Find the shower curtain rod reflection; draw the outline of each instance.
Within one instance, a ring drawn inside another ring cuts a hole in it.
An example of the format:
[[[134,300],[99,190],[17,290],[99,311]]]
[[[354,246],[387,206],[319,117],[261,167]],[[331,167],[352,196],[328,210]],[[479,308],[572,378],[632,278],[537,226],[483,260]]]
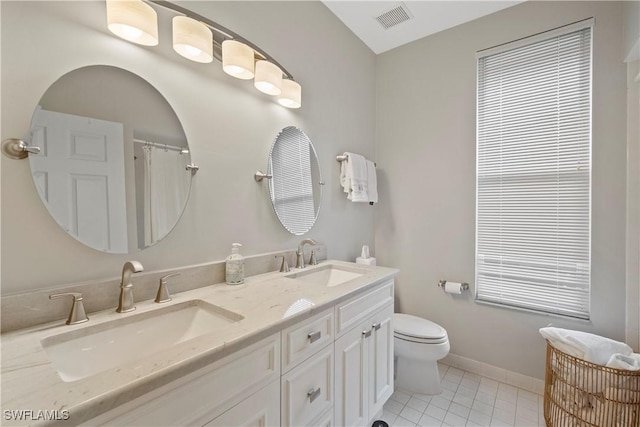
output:
[[[188,148],[174,146],[166,144],[158,143],[150,141],[147,141],[139,139],[134,139],[134,142],[167,150],[180,152],[178,153],[183,154],[188,154],[189,152]]]

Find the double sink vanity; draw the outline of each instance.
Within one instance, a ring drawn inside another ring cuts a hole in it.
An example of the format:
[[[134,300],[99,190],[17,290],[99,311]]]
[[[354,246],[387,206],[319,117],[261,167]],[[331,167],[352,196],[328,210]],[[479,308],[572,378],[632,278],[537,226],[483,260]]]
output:
[[[6,425],[102,425],[229,426],[236,425],[301,426],[365,425],[381,412],[382,406],[393,391],[393,339],[392,320],[395,269],[360,265],[339,261],[324,261],[316,265],[285,273],[271,272],[248,277],[243,285],[231,286],[221,283],[174,294],[169,302],[158,304],[150,300],[136,302],[136,311],[116,313],[115,308],[88,314],[91,320],[77,325],[65,325],[62,320],[2,334],[2,407]]]

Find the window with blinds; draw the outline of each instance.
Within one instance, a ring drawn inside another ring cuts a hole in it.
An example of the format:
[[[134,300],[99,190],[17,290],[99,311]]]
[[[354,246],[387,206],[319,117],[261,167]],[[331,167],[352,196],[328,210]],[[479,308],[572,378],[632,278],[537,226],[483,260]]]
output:
[[[591,117],[591,43],[593,20],[583,22],[478,53],[477,134],[477,184],[476,297],[478,301],[581,318],[589,319],[590,251]]]

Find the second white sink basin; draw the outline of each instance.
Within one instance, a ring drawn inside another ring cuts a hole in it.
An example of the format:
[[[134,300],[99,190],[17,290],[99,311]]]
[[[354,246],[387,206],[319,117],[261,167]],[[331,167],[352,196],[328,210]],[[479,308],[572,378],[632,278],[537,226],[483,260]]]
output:
[[[244,316],[200,300],[192,300],[181,303],[68,332],[43,339],[41,343],[51,362],[64,382],[72,382],[124,364],[147,357],[193,338],[218,331],[235,322],[242,320]]]
[[[300,271],[286,276],[284,277],[305,281],[309,283],[331,287],[336,286],[360,277],[367,272],[354,267],[350,267],[332,264],[328,264],[326,265],[304,271]]]

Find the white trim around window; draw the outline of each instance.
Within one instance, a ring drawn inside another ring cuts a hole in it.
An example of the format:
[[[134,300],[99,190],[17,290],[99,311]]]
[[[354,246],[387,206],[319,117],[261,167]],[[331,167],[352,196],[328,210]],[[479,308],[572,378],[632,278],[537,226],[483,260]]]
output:
[[[591,190],[591,83],[593,18],[524,39],[478,52],[476,239],[476,301],[587,319],[589,318],[590,290]]]

